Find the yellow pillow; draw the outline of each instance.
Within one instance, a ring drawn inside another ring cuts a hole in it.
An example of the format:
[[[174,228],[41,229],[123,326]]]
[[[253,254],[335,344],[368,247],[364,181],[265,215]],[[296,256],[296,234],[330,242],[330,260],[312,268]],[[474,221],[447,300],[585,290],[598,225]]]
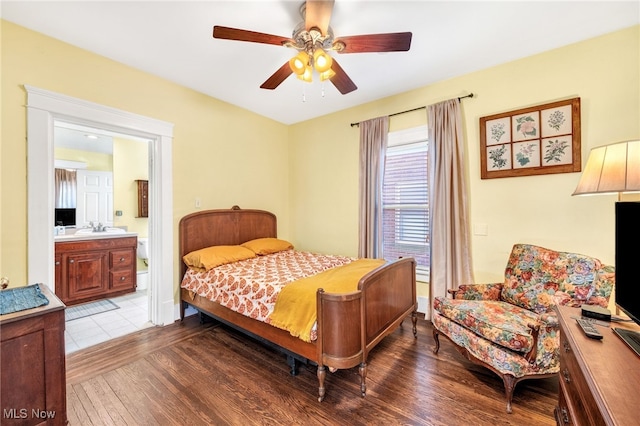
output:
[[[238,245],[228,246],[213,246],[190,252],[183,257],[185,264],[192,267],[208,270],[214,267],[238,261],[252,258],[257,256],[254,252],[244,247]]]
[[[258,255],[265,255],[275,253],[281,251],[293,249],[293,245],[288,241],[275,238],[259,238],[244,243],[240,245],[249,249]]]

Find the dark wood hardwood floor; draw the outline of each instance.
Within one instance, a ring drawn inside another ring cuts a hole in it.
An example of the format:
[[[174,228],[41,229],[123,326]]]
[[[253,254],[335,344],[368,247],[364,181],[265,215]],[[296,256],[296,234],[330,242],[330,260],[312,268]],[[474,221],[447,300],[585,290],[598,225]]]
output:
[[[513,414],[506,414],[502,380],[494,374],[465,360],[447,339],[441,339],[441,348],[437,356],[433,354],[432,325],[421,318],[418,323],[418,340],[412,336],[410,320],[382,341],[369,356],[366,397],[360,397],[358,368],[327,373],[325,401],[317,402],[317,379],[314,365],[301,366],[298,376],[290,376],[285,356],[227,327],[209,322],[202,325],[194,315],[181,323],[147,329],[67,355],[67,394],[69,425],[403,425],[554,425],[553,412],[558,392],[557,378],[524,381],[517,385],[513,401]]]

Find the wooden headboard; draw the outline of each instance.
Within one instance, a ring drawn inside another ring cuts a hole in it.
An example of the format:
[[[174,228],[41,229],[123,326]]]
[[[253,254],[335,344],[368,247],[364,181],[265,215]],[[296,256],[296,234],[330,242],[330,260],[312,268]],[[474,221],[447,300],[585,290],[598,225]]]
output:
[[[277,237],[277,222],[275,214],[261,210],[244,210],[234,206],[230,209],[206,210],[190,214],[182,218],[179,223],[179,242],[180,278],[184,276],[187,268],[182,259],[184,255],[192,251],[215,245],[237,245],[256,238]]]

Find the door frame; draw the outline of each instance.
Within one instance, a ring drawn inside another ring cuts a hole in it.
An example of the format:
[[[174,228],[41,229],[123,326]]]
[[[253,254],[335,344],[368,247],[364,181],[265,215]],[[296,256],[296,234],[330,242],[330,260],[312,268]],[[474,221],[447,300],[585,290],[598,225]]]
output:
[[[59,120],[145,138],[149,140],[149,220],[150,262],[149,266],[150,320],[155,325],[172,324],[176,318],[173,287],[174,267],[173,224],[172,157],[173,123],[166,122],[31,86],[24,85],[27,95],[27,141],[28,233],[28,281],[35,283],[44,283],[55,291],[54,266],[54,121]]]

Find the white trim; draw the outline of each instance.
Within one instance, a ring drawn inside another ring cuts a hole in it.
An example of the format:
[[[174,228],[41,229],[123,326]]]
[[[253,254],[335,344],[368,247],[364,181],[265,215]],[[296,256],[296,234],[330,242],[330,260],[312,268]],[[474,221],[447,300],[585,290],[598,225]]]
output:
[[[65,160],[61,160],[55,159],[54,162],[54,167],[57,169],[73,169],[78,170],[78,169],[82,170],[87,168],[87,164],[85,162],[77,161]]]
[[[45,283],[54,291],[54,237],[53,233],[54,209],[54,181],[54,144],[53,135],[54,119],[142,137],[150,141],[149,238],[151,242],[150,251],[150,319],[155,325],[171,324],[176,318],[174,314],[173,267],[174,262],[173,245],[172,153],[173,124],[30,86],[24,85],[27,93],[28,229],[28,282]]]
[[[429,298],[424,296],[418,296],[417,299],[418,306],[417,308],[417,312],[425,314],[426,318],[426,319],[430,319]]]
[[[388,137],[387,146],[393,146],[402,145],[410,143],[414,143],[428,140],[428,128],[425,124],[424,126],[419,126],[412,128],[400,130],[388,133]]]

